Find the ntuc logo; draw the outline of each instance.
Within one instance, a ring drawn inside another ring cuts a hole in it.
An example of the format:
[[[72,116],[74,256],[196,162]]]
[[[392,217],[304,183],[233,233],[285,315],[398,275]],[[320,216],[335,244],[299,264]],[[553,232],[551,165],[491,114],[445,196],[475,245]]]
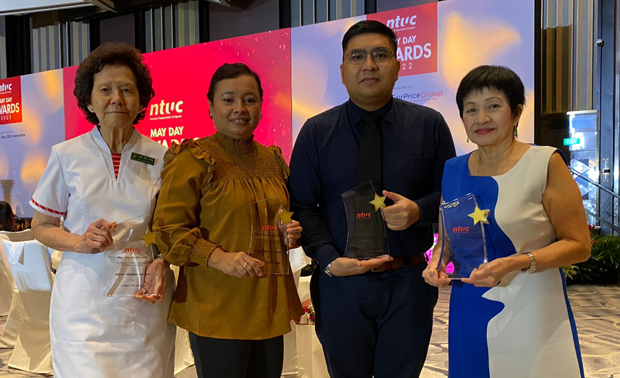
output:
[[[357,219],[367,219],[371,218],[372,214],[369,212],[360,212],[362,213],[357,213],[356,216]]]
[[[178,113],[179,114],[183,112],[182,106],[185,101],[169,102],[165,102],[163,99],[159,104],[155,104],[151,105],[149,115],[152,116],[170,115],[174,113]]]
[[[275,231],[276,229],[276,227],[275,226],[267,225],[263,225],[262,228],[265,231]]]
[[[12,91],[12,84],[2,83],[4,84],[0,84],[0,92],[11,91]]]
[[[386,24],[389,28],[394,29],[408,27],[415,27],[416,25],[416,21],[417,15],[410,16],[404,17],[401,18],[400,15],[395,18],[388,20]]]
[[[124,253],[138,253],[142,250],[139,248],[132,247],[128,247],[124,249]]]
[[[400,64],[399,77],[437,72],[437,35],[438,31],[437,22],[437,2],[426,2],[427,4],[391,11],[367,15],[367,19],[380,21],[393,30],[397,35],[397,50],[395,54]]]
[[[469,233],[470,231],[469,227],[458,226],[453,228],[453,233]]]

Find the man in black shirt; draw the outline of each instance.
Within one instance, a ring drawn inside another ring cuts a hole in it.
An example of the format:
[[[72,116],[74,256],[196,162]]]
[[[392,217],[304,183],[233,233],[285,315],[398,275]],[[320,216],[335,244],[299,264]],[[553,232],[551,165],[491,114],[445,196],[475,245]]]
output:
[[[343,39],[342,81],[348,92],[350,100],[308,120],[299,133],[292,155],[289,183],[292,209],[303,226],[302,243],[307,254],[319,261],[320,266],[312,276],[311,293],[316,312],[316,332],[323,346],[330,374],[333,378],[381,378],[418,377],[424,364],[431,335],[433,309],[437,300],[437,290],[424,283],[421,274],[425,267],[423,254],[433,243],[432,223],[437,222],[443,169],[445,161],[455,156],[453,141],[443,117],[434,110],[393,98],[392,94],[401,63],[395,59],[397,45],[395,33],[382,23],[375,21],[362,21],[350,27]],[[380,209],[388,227],[387,234],[390,255],[361,260],[343,257],[347,241],[347,219],[341,194],[366,181],[371,181],[387,198],[390,206]]]

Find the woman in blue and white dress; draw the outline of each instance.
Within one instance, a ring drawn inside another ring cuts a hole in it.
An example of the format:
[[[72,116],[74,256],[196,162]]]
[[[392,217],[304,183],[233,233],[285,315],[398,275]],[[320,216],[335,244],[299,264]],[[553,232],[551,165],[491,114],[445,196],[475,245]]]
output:
[[[457,102],[468,138],[479,147],[472,153],[454,158],[446,163],[442,185],[443,201],[449,202],[470,193],[475,195],[479,209],[487,217],[484,226],[489,262],[474,269],[469,278],[452,281],[449,326],[449,378],[583,378],[584,374],[575,324],[566,292],[565,278],[560,267],[587,260],[590,255],[589,234],[580,192],[568,170],[561,154],[554,148],[521,143],[516,139],[518,122],[525,103],[524,86],[516,73],[504,67],[480,66],[469,72],[461,82],[457,92]],[[444,269],[452,254],[459,253],[459,243],[449,244],[455,228],[442,233],[431,262],[423,274],[427,283],[434,286],[446,286],[450,281]],[[445,248],[443,262],[439,262],[442,243]]]

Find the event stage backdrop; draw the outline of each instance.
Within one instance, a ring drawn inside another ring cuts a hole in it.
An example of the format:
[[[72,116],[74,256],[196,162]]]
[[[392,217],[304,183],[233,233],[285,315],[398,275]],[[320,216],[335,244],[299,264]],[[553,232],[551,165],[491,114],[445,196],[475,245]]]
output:
[[[475,147],[467,142],[454,99],[459,80],[471,69],[480,64],[499,64],[508,66],[517,72],[523,80],[527,91],[527,103],[519,127],[519,140],[533,142],[534,34],[534,0],[514,2],[490,0],[451,0],[392,11],[290,29],[286,29],[146,54],[145,59],[152,71],[156,95],[146,111],[146,118],[136,127],[140,132],[167,146],[183,139],[207,136],[214,132],[214,126],[208,115],[207,91],[210,78],[215,69],[224,63],[243,62],[259,73],[264,88],[263,118],[256,132],[256,139],[263,144],[281,146],[285,159],[289,159],[295,138],[306,119],[349,99],[340,77],[342,58],[341,40],[346,29],[359,20],[374,19],[385,23],[397,32],[399,43],[397,58],[401,63],[400,77],[393,92],[396,97],[436,109],[444,115],[451,129],[459,155],[468,152]],[[0,81],[0,199],[9,200],[19,216],[33,216],[28,201],[47,162],[52,145],[91,130],[93,126],[85,121],[72,94],[76,67],[62,69]]]
[[[281,30],[146,54],[145,60],[151,70],[155,92],[155,96],[147,110],[145,119],[137,125],[137,129],[143,134],[167,146],[174,142],[179,143],[182,139],[203,137],[214,133],[215,129],[208,113],[208,101],[206,96],[211,76],[218,67],[225,63],[243,62],[258,73],[262,83],[264,98],[262,109],[263,115],[260,125],[256,132],[256,139],[263,144],[274,144],[281,147],[285,156],[289,158],[292,149],[291,116],[290,29]],[[75,74],[77,67],[64,68],[64,83],[66,134],[67,139],[80,135],[91,130],[93,126],[87,122],[78,107],[73,95]]]
[[[335,21],[292,29],[291,42],[293,49],[292,58],[293,96],[293,135],[296,136],[306,119],[347,100],[348,96],[341,82],[340,67],[342,60],[342,36],[352,24],[366,18],[384,22],[396,31],[399,40],[397,56],[401,63],[400,75],[394,90],[394,97],[430,107],[440,112],[448,122],[459,155],[471,151],[476,146],[468,143],[455,100],[456,90],[460,81],[471,69],[483,64],[505,65],[514,70],[523,80],[526,91],[526,104],[519,126],[519,140],[533,143],[534,129],[534,1],[452,0],[354,18]]]
[[[33,216],[33,211],[28,202],[46,166],[52,146],[64,140],[64,132],[62,70],[55,70],[0,81],[0,88],[8,83],[12,83],[10,92],[0,92],[0,138],[0,200],[8,200],[18,216]],[[9,104],[15,105],[7,109]]]

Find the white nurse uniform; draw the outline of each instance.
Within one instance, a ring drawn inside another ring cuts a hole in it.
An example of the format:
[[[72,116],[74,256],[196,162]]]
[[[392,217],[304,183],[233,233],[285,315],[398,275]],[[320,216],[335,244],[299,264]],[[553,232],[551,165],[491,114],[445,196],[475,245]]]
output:
[[[50,327],[54,373],[56,378],[111,378],[130,377],[173,378],[173,359],[175,336],[175,327],[167,321],[174,285],[172,273],[168,270],[167,288],[164,303],[151,304],[131,297],[106,297],[106,252],[92,255],[65,251],[57,273],[52,292]],[[46,169],[29,204],[36,210],[46,215],[65,218],[64,226],[72,233],[82,235],[93,222],[100,218],[114,223],[141,216],[145,218],[145,230],[150,223],[160,185],[160,173],[163,168],[164,147],[145,137],[135,130],[123,150],[117,179],[114,172],[111,152],[96,126],[91,132],[54,146]]]

